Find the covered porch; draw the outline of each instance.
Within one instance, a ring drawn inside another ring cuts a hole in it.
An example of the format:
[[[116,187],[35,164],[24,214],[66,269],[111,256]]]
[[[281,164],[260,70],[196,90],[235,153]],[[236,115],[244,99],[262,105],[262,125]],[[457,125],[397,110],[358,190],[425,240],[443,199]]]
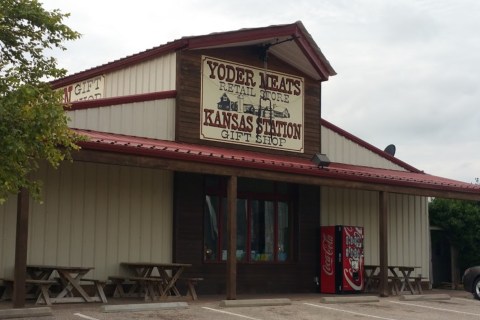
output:
[[[187,174],[210,175],[225,177],[227,184],[227,254],[225,267],[226,299],[237,299],[238,267],[236,254],[237,246],[236,227],[238,179],[254,179],[290,183],[300,186],[311,193],[311,199],[315,198],[315,190],[320,191],[320,187],[341,188],[374,192],[378,203],[378,212],[380,283],[379,291],[382,296],[388,296],[388,204],[389,194],[399,194],[480,200],[480,190],[478,186],[424,174],[331,163],[327,166],[321,167],[307,160],[234,150],[143,138],[139,138],[84,130],[76,130],[88,137],[89,141],[82,143],[83,150],[74,156],[75,163],[88,165],[92,164],[112,167],[145,169],[149,172],[140,173],[152,183],[165,183],[162,193],[165,201],[157,203],[167,211],[174,212],[173,173],[178,172]],[[27,245],[28,225],[28,195],[21,193],[18,198],[17,233],[15,271],[16,293],[14,297],[14,305],[26,300],[21,288],[26,279],[25,268],[28,249]],[[175,250],[170,249],[180,240],[177,227],[171,229],[172,234],[164,233],[156,241],[165,248],[160,256],[146,255],[149,259],[177,259]],[[86,201],[81,205],[97,203],[107,211],[108,206],[118,206],[118,203],[103,202],[92,194],[92,201]],[[65,178],[66,185],[75,180],[75,171]],[[164,222],[173,224],[174,217],[167,215]],[[108,233],[99,233],[100,241],[108,239]],[[144,175],[159,175],[161,182]],[[63,208],[65,212],[72,212],[72,208]],[[97,170],[100,177],[105,173]],[[135,173],[125,171],[129,176]],[[152,207],[152,202],[144,205]],[[133,227],[141,225],[134,222]],[[141,191],[132,189],[133,193]],[[90,244],[93,251],[94,242]],[[117,178],[122,179],[121,173]]]

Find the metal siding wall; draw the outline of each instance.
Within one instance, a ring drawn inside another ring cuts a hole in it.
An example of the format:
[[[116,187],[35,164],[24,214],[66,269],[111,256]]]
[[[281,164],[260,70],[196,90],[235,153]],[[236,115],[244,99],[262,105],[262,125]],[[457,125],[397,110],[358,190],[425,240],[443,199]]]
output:
[[[388,227],[389,239],[389,263],[393,265],[401,265],[422,266],[414,273],[421,273],[424,277],[429,275],[430,245],[427,198],[408,195],[390,194],[389,199]],[[321,225],[355,225],[364,227],[365,237],[365,264],[379,264],[379,243],[378,192],[322,187],[321,192],[321,212],[320,217]]]
[[[389,231],[389,261],[392,264],[403,264],[422,267],[421,271],[415,270],[424,276],[428,276],[429,272],[430,250],[428,207],[427,198],[418,196],[391,194],[389,199],[390,203],[389,208],[389,220],[390,218]]]
[[[73,128],[86,129],[168,140],[174,140],[175,124],[175,98],[162,100],[150,101],[106,107],[92,108],[83,110],[67,111],[68,116],[70,117],[69,126]],[[155,92],[167,91],[176,89],[176,54],[172,53],[161,57],[110,73],[105,75],[105,98],[118,97]]]
[[[15,241],[14,241],[16,232],[17,198],[16,196],[12,196],[2,205],[0,205],[0,278],[9,275],[13,275],[13,270],[15,250]]]
[[[96,270],[88,276],[105,280],[108,275],[120,273],[119,262],[131,260],[172,261],[172,247],[173,173],[168,171],[76,162],[63,164],[60,169],[56,170],[42,166],[39,175],[44,181],[43,197],[45,203],[30,202],[29,241],[28,263],[93,266]],[[13,197],[0,207],[1,236],[0,251],[1,262],[0,276],[13,276],[15,227],[16,217],[16,198]]]
[[[73,128],[93,130],[130,135],[152,138],[167,140],[174,140],[175,136],[175,99],[159,100],[112,106],[71,111],[67,112],[70,119],[69,126]]]
[[[405,171],[403,168],[395,164],[365,148],[351,141],[331,130],[323,126],[321,127],[322,153],[326,154],[332,162],[336,162],[350,164],[374,167],[388,169],[400,170]]]
[[[175,90],[176,86],[176,54],[172,53],[167,55],[148,61],[126,68],[116,71],[106,75],[106,80],[105,97],[114,97],[162,91]]]
[[[378,196],[376,192],[322,187],[321,192],[321,212],[320,217],[321,225],[325,226],[330,225],[355,225],[364,227],[365,239],[364,243],[366,256],[366,264],[372,264],[373,259],[378,260],[378,249],[379,245],[378,234]]]

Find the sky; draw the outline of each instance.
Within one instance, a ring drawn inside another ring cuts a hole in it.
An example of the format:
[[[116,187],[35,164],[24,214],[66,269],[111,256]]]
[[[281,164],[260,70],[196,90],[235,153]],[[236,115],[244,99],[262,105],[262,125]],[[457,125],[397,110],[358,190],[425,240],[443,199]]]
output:
[[[187,36],[289,23],[301,21],[336,71],[322,87],[322,117],[327,120],[382,150],[389,144],[395,144],[397,158],[429,174],[475,183],[480,173],[480,0],[286,0],[240,1],[183,0],[169,1],[148,0],[126,1],[111,0],[91,1],[39,0],[47,10],[57,9],[72,15],[63,22],[82,34],[81,39],[66,44],[68,51],[54,53],[60,67],[66,68],[70,74],[85,70]]]

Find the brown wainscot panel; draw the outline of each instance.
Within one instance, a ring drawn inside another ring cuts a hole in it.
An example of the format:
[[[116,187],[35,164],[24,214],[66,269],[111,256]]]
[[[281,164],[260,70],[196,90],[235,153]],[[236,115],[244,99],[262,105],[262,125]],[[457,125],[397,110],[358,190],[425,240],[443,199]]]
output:
[[[286,148],[282,150],[248,145],[248,143],[240,144],[226,143],[219,141],[200,139],[201,105],[202,95],[201,91],[202,81],[202,56],[209,57],[255,68],[264,68],[264,62],[259,58],[258,47],[243,47],[239,48],[230,48],[206,50],[182,51],[178,53],[177,66],[177,89],[176,134],[176,141],[183,142],[222,147],[306,158],[311,158],[312,155],[320,150],[321,83],[310,78],[291,66],[270,54],[266,67],[273,72],[304,78],[303,118],[303,152],[298,152],[301,148],[300,146],[294,153]],[[288,108],[283,107],[282,102],[276,101],[275,114],[279,121],[289,122]],[[239,101],[234,102],[242,106],[242,112],[248,108]],[[256,129],[252,129],[252,137],[256,136]],[[220,100],[221,89],[218,95]]]
[[[253,264],[237,263],[237,293],[298,293],[317,292],[317,287],[313,279],[318,276],[319,264],[319,252],[318,237],[320,216],[319,211],[319,187],[301,185],[296,187],[294,211],[295,225],[295,260],[289,263],[279,264]],[[201,277],[205,279],[198,285],[197,291],[200,294],[226,294],[226,263],[204,263],[203,258],[204,177],[199,174],[177,173],[175,174],[174,227],[174,261],[190,263],[194,266],[186,271],[185,277]]]

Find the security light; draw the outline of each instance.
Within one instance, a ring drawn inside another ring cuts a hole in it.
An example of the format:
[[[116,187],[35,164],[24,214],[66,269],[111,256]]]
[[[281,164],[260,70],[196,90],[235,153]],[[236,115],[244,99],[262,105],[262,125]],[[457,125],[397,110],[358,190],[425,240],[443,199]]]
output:
[[[319,167],[328,167],[330,163],[330,161],[326,154],[319,153],[315,153],[311,160],[311,161]]]

